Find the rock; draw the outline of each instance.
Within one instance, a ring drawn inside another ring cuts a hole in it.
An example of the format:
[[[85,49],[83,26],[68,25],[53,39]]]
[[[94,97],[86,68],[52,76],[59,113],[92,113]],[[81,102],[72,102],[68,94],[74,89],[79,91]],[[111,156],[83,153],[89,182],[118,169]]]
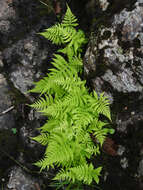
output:
[[[143,161],[142,159],[139,163],[138,172],[139,176],[142,177],[143,177]]]
[[[26,95],[28,90],[33,86],[33,82],[38,79],[42,75],[42,71],[46,72],[48,67],[46,62],[48,62],[48,56],[50,60],[51,53],[52,54],[51,50],[51,46],[50,44],[46,42],[42,42],[41,40],[34,36],[30,36],[25,39],[19,41],[15,44],[14,44],[9,48],[5,49],[3,52],[3,61],[5,65],[5,70],[7,70],[7,74],[10,81],[13,83],[14,87],[18,89],[21,93]]]
[[[40,27],[40,29],[42,29],[48,27],[49,23],[53,22],[54,19],[55,21],[55,15],[52,13],[47,16],[47,13],[41,17],[41,13],[42,9],[40,8],[41,4],[39,1],[30,0],[29,2],[28,0],[22,1],[13,0],[11,1],[1,0],[2,2],[0,13],[0,42],[2,47],[5,48],[24,37],[26,34],[31,32],[31,31],[35,32],[34,31],[38,32]]]
[[[41,127],[39,121],[40,117],[38,114],[32,117],[32,113],[28,111],[26,115],[22,113],[18,113],[17,107],[12,105],[11,98],[11,94],[8,92],[12,90],[9,86],[3,74],[0,74],[0,131],[0,161],[1,183],[6,183],[6,179],[8,174],[9,168],[13,166],[16,162],[24,166],[29,168],[29,173],[33,169],[33,165],[31,164],[40,159],[43,152],[44,152],[44,148],[30,138],[30,137],[38,135],[35,128]],[[11,171],[9,181],[6,189],[23,189],[27,190],[34,189],[38,188],[38,182],[37,184],[38,179],[33,180],[33,178],[22,170],[16,167]],[[28,119],[27,115],[29,117],[29,121]]]
[[[14,167],[11,171],[9,175],[10,176],[9,179],[6,190],[10,190],[8,189],[15,190],[13,189],[20,190],[33,190],[37,189],[36,186],[38,186],[40,190],[39,183],[38,185],[37,179],[32,178],[31,176],[25,173],[22,169],[18,167]]]
[[[26,158],[27,161],[28,159],[32,161],[30,162],[34,162],[37,161],[42,158],[40,157],[44,152],[44,146],[43,146],[35,141],[31,139],[33,138],[31,137],[34,137],[38,135],[39,134],[37,130],[35,130],[42,126],[40,124],[37,120],[34,120],[30,122],[26,124],[26,123],[22,126],[19,133],[21,144],[23,148],[24,150],[25,148],[25,155],[23,156],[27,155]],[[32,156],[31,154],[32,151]]]
[[[123,66],[122,70],[119,72],[115,74],[114,74],[112,70],[107,70],[104,76],[101,77],[103,80],[112,85],[113,89],[118,91],[119,92],[127,93],[132,92],[142,92],[143,88],[142,87],[138,82],[136,78],[132,77],[133,76],[133,72],[128,68],[128,69]]]
[[[16,155],[17,142],[18,142],[17,134],[14,134],[12,130],[17,128],[14,106],[12,104],[10,94],[9,95],[10,88],[3,74],[0,74],[0,166],[2,174],[2,176],[5,171],[5,170],[12,166],[13,162],[10,158],[11,155],[14,159]]]
[[[16,18],[16,13],[14,9],[10,4],[9,1],[3,0],[1,0],[0,13],[0,40],[1,46],[6,46],[9,42],[7,41],[12,41],[7,37],[10,36],[11,36],[11,34],[9,34],[14,32],[14,28],[11,24]],[[7,44],[5,43],[6,41],[7,43]]]
[[[55,50],[55,46],[54,46],[44,38],[37,34],[50,26],[56,21],[56,15],[53,13],[42,13],[43,9],[39,1],[31,0],[7,0],[9,1],[2,0],[0,10],[0,41],[1,45],[0,54],[0,72],[5,73],[0,75],[0,147],[0,166],[2,175],[1,178],[4,179],[6,184],[8,169],[15,164],[14,159],[31,169],[33,169],[33,163],[41,158],[44,148],[30,138],[32,136],[36,136],[38,132],[36,131],[35,127],[40,127],[39,121],[40,115],[32,116],[30,109],[26,104],[30,104],[33,99],[27,92],[33,86],[33,82],[44,76],[47,72],[50,65],[48,65],[51,56]],[[27,174],[21,169],[16,167],[11,170],[9,181],[7,184],[7,189],[22,189],[24,190],[40,188],[37,183],[38,179],[33,179],[32,174]]]
[[[124,24],[122,30],[122,40],[125,41],[131,41],[135,39],[138,35],[138,34],[142,32],[143,24],[142,25],[143,19],[143,7],[137,6],[136,9],[135,9],[131,12],[130,13],[128,17],[124,20]]]
[[[118,92],[125,93],[130,93],[134,92],[142,94],[143,89],[142,85],[143,81],[142,79],[143,61],[142,55],[143,51],[143,45],[142,47],[143,41],[142,28],[143,28],[142,24],[143,20],[143,6],[136,5],[134,9],[130,11],[123,9],[120,13],[116,14],[112,17],[111,27],[102,27],[98,33],[94,45],[89,44],[85,57],[86,62],[84,66],[87,77],[90,81],[90,83],[95,90],[99,92],[105,91],[112,101],[114,98],[114,93]],[[93,68],[96,68],[96,71],[93,72]]]
[[[128,161],[126,157],[125,157],[121,159],[120,162],[121,166],[123,169],[127,169],[128,165]]]
[[[40,2],[36,2],[32,0],[31,1],[27,0],[23,1],[12,0],[10,8],[9,5],[4,3],[5,7],[10,9],[9,11],[10,13],[11,8],[14,12],[11,20],[9,16],[4,14],[4,10],[1,14],[1,18],[0,25],[4,29],[0,31],[0,36],[3,41],[1,42],[2,48],[2,59],[4,66],[4,72],[6,72],[8,80],[12,83],[15,88],[19,90],[22,94],[26,95],[28,90],[32,87],[34,81],[38,80],[42,75],[43,77],[43,72],[46,73],[48,68],[47,63],[51,57],[51,55],[55,48],[44,38],[37,34],[37,33],[42,31],[52,25],[50,23],[54,23],[56,17],[52,13],[43,15],[41,16],[40,10],[37,12],[38,9],[40,9]],[[6,46],[5,42],[9,43]]]
[[[0,69],[1,71],[4,65],[2,59],[2,55],[1,57],[2,52],[0,50]]]
[[[10,5],[11,3],[10,2],[5,0],[1,0],[0,15],[0,20],[5,20],[13,18],[14,19],[16,17],[16,13],[12,6]]]
[[[6,79],[3,74],[0,74],[0,93],[1,91],[0,96],[0,130],[5,130],[3,129],[10,130],[15,127],[15,121],[14,117],[13,108],[14,108],[11,102],[10,96],[9,94],[10,88],[7,83]],[[10,109],[10,111],[6,111],[8,110]]]
[[[106,0],[99,0],[100,6],[103,11],[104,11],[108,8],[109,2]]]
[[[125,151],[125,147],[121,145],[118,146],[117,155],[122,156]]]
[[[143,122],[142,112],[143,113],[142,103],[143,99],[143,37],[142,33],[143,29],[143,6],[142,1],[132,1],[126,0],[118,4],[118,0],[117,1],[110,3],[104,13],[95,23],[94,28],[95,34],[91,36],[84,59],[84,67],[85,77],[88,81],[87,84],[99,94],[103,91],[107,97],[108,96],[111,103],[111,111],[116,132],[113,138],[118,146],[117,157],[115,158],[109,158],[106,162],[110,165],[106,172],[109,174],[106,177],[105,184],[103,185],[103,189],[136,189],[141,190],[143,186],[141,182],[142,180],[142,162],[140,158],[143,147],[142,138],[143,130],[142,126]]]

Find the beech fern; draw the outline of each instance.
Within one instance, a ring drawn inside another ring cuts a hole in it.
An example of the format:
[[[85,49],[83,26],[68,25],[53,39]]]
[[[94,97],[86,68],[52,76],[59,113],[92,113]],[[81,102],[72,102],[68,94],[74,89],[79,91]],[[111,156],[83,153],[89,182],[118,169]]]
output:
[[[45,155],[40,161],[36,162],[37,166],[41,167],[41,170],[57,166],[59,167],[59,171],[53,179],[62,181],[67,180],[73,184],[79,181],[86,184],[90,184],[94,181],[98,184],[100,174],[102,167],[95,168],[93,164],[88,160],[100,153],[100,147],[102,146],[107,133],[112,133],[112,130],[107,127],[108,123],[100,119],[103,114],[107,121],[111,120],[109,102],[107,98],[102,93],[99,97],[95,91],[90,93],[86,87],[86,82],[82,80],[78,75],[82,73],[83,67],[81,56],[82,47],[87,41],[83,32],[74,28],[78,25],[76,17],[72,13],[69,7],[67,5],[67,10],[62,22],[55,25],[40,34],[55,44],[59,45],[63,44],[65,47],[59,50],[54,56],[52,63],[53,67],[47,75],[46,77],[35,83],[35,88],[29,92],[40,93],[39,99],[30,106],[47,116],[47,121],[40,129],[40,136],[32,138],[46,147]],[[91,134],[96,138],[96,142],[91,138]]]

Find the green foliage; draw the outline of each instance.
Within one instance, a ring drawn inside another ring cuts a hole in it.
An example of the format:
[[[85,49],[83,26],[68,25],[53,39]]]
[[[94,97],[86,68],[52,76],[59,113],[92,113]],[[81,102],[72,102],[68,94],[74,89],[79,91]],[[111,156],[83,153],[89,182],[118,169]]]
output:
[[[101,168],[102,167],[94,168],[93,164],[88,160],[100,153],[100,149],[107,134],[113,132],[105,126],[108,125],[107,121],[111,119],[108,99],[102,93],[100,96],[95,92],[89,93],[85,85],[87,83],[80,79],[79,75],[82,71],[81,49],[82,45],[86,43],[86,41],[84,34],[81,30],[76,30],[75,26],[78,25],[76,17],[72,13],[69,7],[67,7],[67,11],[61,24],[56,24],[41,34],[49,40],[56,44],[64,44],[65,48],[59,50],[57,54],[55,54],[52,63],[53,67],[47,75],[46,77],[35,83],[35,88],[31,90],[31,92],[40,93],[40,98],[34,103],[31,106],[48,117],[47,122],[40,129],[41,134],[38,137],[32,138],[42,144],[47,146],[43,159],[36,163],[37,166],[41,167],[41,170],[57,166],[61,168],[54,179],[62,181],[68,181],[72,183],[81,182],[86,184],[90,184],[94,181],[98,184]],[[105,115],[106,121],[99,120],[101,115]],[[97,144],[91,137],[91,135],[95,137]]]
[[[15,128],[13,128],[11,129],[13,134],[15,135],[17,133],[17,129]]]
[[[54,179],[59,180],[64,180],[68,179],[72,181],[73,183],[78,179],[80,181],[82,181],[87,184],[91,184],[91,183],[93,179],[97,182],[95,183],[99,183],[99,178],[100,172],[102,168],[100,167],[99,167],[96,169],[95,170],[92,164],[88,165],[89,164],[83,164],[72,168],[70,168],[66,171],[62,169],[57,175]]]
[[[62,23],[63,26],[68,27],[68,26],[73,27],[78,26],[77,19],[73,14],[70,9],[68,5],[67,6],[67,11],[66,12],[63,20]]]

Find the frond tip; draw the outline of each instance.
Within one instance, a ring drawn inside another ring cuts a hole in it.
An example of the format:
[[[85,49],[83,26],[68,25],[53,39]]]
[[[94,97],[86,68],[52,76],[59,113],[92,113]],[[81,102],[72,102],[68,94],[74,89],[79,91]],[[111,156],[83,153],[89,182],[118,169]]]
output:
[[[70,27],[73,27],[78,26],[77,19],[76,18],[71,11],[71,10],[67,4],[67,10],[65,14],[64,18],[62,22],[62,25],[68,27],[66,26]]]

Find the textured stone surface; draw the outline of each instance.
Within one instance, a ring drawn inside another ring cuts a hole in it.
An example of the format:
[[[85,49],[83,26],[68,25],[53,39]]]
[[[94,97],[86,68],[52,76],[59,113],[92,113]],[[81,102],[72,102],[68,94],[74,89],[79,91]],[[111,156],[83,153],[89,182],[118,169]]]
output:
[[[9,175],[10,175],[9,182],[8,182],[6,190],[10,189],[15,190],[13,189],[20,190],[35,190],[36,188],[36,180],[35,180],[28,175],[26,174],[25,173],[21,168],[16,167],[12,169]]]
[[[55,23],[56,19],[55,14],[51,13],[42,12],[41,4],[39,1],[31,0],[1,0],[0,3],[0,169],[0,183],[6,182],[7,186],[0,186],[5,189],[13,189],[26,190],[40,188],[37,183],[38,179],[34,182],[32,177],[26,173],[21,169],[17,167],[14,168],[10,171],[11,166],[15,165],[15,160],[22,163],[26,167],[28,162],[32,169],[32,163],[40,159],[39,155],[43,149],[35,142],[30,139],[30,136],[36,136],[37,132],[35,127],[40,127],[39,123],[40,117],[30,112],[30,107],[27,105],[33,97],[26,93],[32,86],[34,81],[39,80],[40,77],[45,75],[49,67],[49,61],[55,49],[55,47],[37,33],[42,31]],[[5,113],[5,112],[9,107],[13,106],[12,110]],[[13,131],[16,131],[14,135]],[[7,179],[10,178],[7,183]]]
[[[88,76],[92,76],[91,84],[96,90],[100,92],[104,90],[110,97],[112,93],[112,100],[113,98],[113,92],[115,91],[124,93],[139,92],[141,95],[143,90],[142,84],[143,80],[142,72],[143,68],[143,56],[142,58],[143,50],[143,37],[142,33],[143,25],[142,26],[143,20],[143,7],[136,4],[133,10],[129,11],[124,9],[119,13],[114,15],[111,23],[111,27],[103,27],[98,33],[97,37],[99,42],[94,45],[90,44],[88,49],[85,55],[85,71]],[[96,68],[96,70],[93,71],[93,68]],[[100,77],[100,85],[99,82],[99,75]],[[109,86],[109,88],[105,87]]]
[[[46,61],[47,63],[47,68],[48,66],[48,62],[47,57],[50,57],[51,51],[51,46],[49,46],[45,41],[45,46],[40,40],[35,37],[31,36],[19,41],[11,46],[10,48],[6,48],[3,52],[3,61],[7,70],[7,73],[10,80],[13,83],[14,87],[18,89],[21,93],[26,94],[27,94],[27,90],[31,87],[33,82],[38,78],[39,78],[43,71],[48,69],[45,67]]]
[[[36,3],[33,0],[29,1],[21,1],[21,2],[14,0],[10,8],[14,10],[16,15],[17,16],[13,17],[14,23],[10,20],[2,13],[1,18],[0,26],[3,26],[1,31],[2,35],[1,39],[4,40],[1,44],[2,46],[4,45],[2,53],[2,58],[4,65],[5,71],[6,71],[10,81],[13,83],[14,87],[18,89],[21,93],[26,94],[28,89],[32,86],[33,81],[39,78],[42,73],[47,71],[47,65],[48,63],[54,48],[48,41],[36,33],[47,28],[53,23],[54,23],[55,17],[54,15],[45,15],[41,18],[40,12],[41,11],[37,12],[38,8],[40,9],[40,5],[38,1]],[[7,34],[6,30],[8,31],[11,30]],[[6,46],[5,41],[7,41],[7,45]],[[10,22],[10,29],[9,27],[9,21]],[[11,27],[12,24],[12,29]]]
[[[0,117],[0,129],[10,129],[14,127],[15,125],[15,121],[14,117],[13,112],[12,110],[8,112],[5,113],[6,110],[12,107],[13,107],[10,97],[9,93],[10,89],[8,85],[5,77],[3,76],[5,75],[0,74],[0,114],[1,112]]]
[[[116,1],[116,5],[109,3],[107,10],[104,11],[104,16],[95,22],[95,31],[94,38],[91,36],[84,60],[84,67],[85,77],[88,81],[88,84],[99,93],[104,92],[106,96],[108,96],[112,105],[112,114],[116,132],[113,138],[118,147],[117,153],[118,157],[106,160],[110,166],[107,170],[108,174],[104,183],[103,189],[109,189],[142,190],[143,186],[142,181],[142,156],[140,153],[143,146],[143,132],[142,127],[143,119],[142,115],[143,111],[143,58],[143,37],[142,33],[143,29],[143,1],[130,1],[126,0],[121,2]]]

